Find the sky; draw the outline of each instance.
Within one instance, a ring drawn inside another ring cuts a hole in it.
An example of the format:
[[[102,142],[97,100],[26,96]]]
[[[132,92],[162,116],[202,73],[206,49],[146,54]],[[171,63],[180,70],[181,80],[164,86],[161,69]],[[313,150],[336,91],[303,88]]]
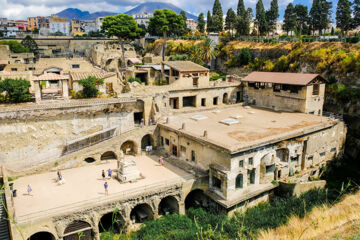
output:
[[[25,19],[30,16],[47,16],[61,11],[67,8],[77,8],[83,11],[95,12],[98,11],[106,11],[122,13],[142,3],[147,2],[159,1],[171,3],[193,14],[197,15],[201,12],[205,13],[212,8],[213,0],[137,0],[0,0],[0,12],[0,17],[6,17],[10,19]],[[278,0],[280,9],[280,13],[282,17],[285,8],[290,2],[301,3],[305,5],[311,6],[312,0]],[[225,14],[228,8],[232,7],[235,11],[238,0],[220,0],[222,4],[224,13]],[[252,7],[254,10],[257,0],[244,0],[246,7]],[[263,0],[265,9],[269,8],[271,0]]]

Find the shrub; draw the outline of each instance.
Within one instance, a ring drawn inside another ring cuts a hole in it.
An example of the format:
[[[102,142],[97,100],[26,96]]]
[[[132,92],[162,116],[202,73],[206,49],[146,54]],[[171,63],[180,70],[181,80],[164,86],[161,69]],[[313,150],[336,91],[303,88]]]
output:
[[[239,62],[241,66],[246,65],[247,65],[251,62],[252,58],[251,54],[249,50],[249,48],[242,48],[240,52],[240,54],[238,58],[239,58]]]
[[[31,94],[29,93],[30,83],[28,80],[22,79],[6,79],[2,81],[0,81],[0,92],[6,92],[5,99],[5,101],[12,103],[16,103],[27,102],[31,100]]]
[[[104,82],[103,80],[92,76],[89,76],[88,78],[80,80],[78,84],[82,85],[83,89],[81,92],[83,98],[93,98],[98,96],[99,92],[97,86],[103,84]]]
[[[139,78],[135,77],[131,77],[128,79],[128,83],[139,82],[137,83],[142,84],[141,80]]]
[[[0,41],[0,45],[8,45],[11,51],[15,53],[25,53],[30,51],[30,50],[20,43],[14,40],[7,41],[3,40],[4,41]]]
[[[189,60],[189,56],[187,54],[183,54],[179,55],[181,54],[175,54],[177,55],[172,55],[169,57],[169,61],[185,61]]]

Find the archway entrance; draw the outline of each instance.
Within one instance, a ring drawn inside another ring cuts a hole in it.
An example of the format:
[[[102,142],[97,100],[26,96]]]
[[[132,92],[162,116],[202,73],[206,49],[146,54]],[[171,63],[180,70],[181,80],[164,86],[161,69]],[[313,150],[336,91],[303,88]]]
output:
[[[82,235],[81,240],[92,240],[93,238],[93,233],[91,225],[89,223],[82,221],[75,221],[70,224],[67,227],[64,232],[63,239],[66,240],[78,240],[79,238],[79,234],[81,237]]]
[[[153,135],[149,134],[148,134],[144,136],[141,141],[141,147],[144,151],[147,147],[151,146],[153,148],[155,147],[154,143],[154,139]]]
[[[115,153],[111,151],[108,151],[101,155],[101,160],[116,160],[117,158]]]
[[[134,155],[134,157],[137,153],[137,146],[135,142],[130,140],[129,140],[125,142],[121,145],[121,149],[125,155]]]
[[[108,214],[103,215],[99,222],[98,228],[100,233],[105,232],[121,233],[125,232],[125,221],[118,211],[113,211],[115,212],[106,213]]]
[[[90,157],[88,159],[87,157],[84,161],[87,163],[94,163],[95,161],[95,159]]]
[[[187,210],[190,208],[197,208],[202,207],[207,208],[208,206],[208,198],[204,193],[202,190],[196,189],[189,193],[185,199],[185,209]]]
[[[141,204],[134,207],[130,214],[130,219],[136,223],[142,223],[146,221],[153,220],[154,218],[154,214],[151,208],[148,204]]]
[[[228,104],[229,102],[229,100],[228,93],[224,93],[223,98],[223,104]]]
[[[288,162],[289,156],[289,150],[287,148],[284,148],[276,150],[276,157],[279,158],[281,162]]]
[[[171,196],[169,196],[162,199],[159,205],[158,212],[159,215],[166,215],[175,213],[179,213],[179,207],[178,202],[175,197]]]
[[[36,233],[30,236],[27,240],[55,240],[55,238],[51,233],[47,232],[40,232]]]

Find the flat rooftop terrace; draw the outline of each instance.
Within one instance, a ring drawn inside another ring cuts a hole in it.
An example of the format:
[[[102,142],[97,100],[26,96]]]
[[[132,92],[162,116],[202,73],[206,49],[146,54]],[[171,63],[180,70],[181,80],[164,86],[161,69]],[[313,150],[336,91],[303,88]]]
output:
[[[260,108],[246,107],[237,105],[233,107],[222,108],[194,113],[188,113],[175,115],[170,117],[168,123],[158,123],[161,127],[184,134],[184,135],[216,146],[227,150],[233,153],[272,143],[299,136],[323,129],[334,125],[336,120],[321,116],[299,113],[277,112]],[[207,136],[204,138],[204,131],[207,131]],[[183,124],[185,124],[185,129],[181,129]]]
[[[113,160],[103,164],[89,166],[61,171],[66,184],[60,185],[56,182],[57,176],[57,172],[51,172],[19,178],[14,181],[14,188],[18,191],[17,195],[14,199],[14,206],[16,218],[19,223],[24,223],[48,217],[61,215],[89,206],[95,206],[113,200],[119,200],[157,188],[166,187],[184,182],[192,176],[188,173],[165,162],[164,166],[160,166],[158,162],[158,156],[139,156],[135,157],[129,156],[125,157],[136,161],[138,170],[145,177],[133,183],[121,183],[114,178],[116,173],[114,171],[112,180],[108,178],[104,181],[101,176],[101,171],[105,170],[107,176],[106,170],[110,168],[114,170],[117,168],[117,161]],[[104,185],[106,180],[109,185],[109,195],[105,196]],[[30,184],[33,190],[30,197],[27,193],[27,185]]]

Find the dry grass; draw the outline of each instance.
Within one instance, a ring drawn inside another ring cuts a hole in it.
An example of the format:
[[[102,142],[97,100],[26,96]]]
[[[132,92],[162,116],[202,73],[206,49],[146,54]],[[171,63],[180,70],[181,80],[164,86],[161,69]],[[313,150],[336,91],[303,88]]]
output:
[[[293,217],[290,219],[288,224],[272,230],[260,232],[258,240],[268,240],[272,239],[281,240],[292,240],[335,239],[340,235],[340,239],[353,239],[348,234],[353,233],[360,234],[360,226],[357,224],[360,220],[360,191],[356,194],[347,196],[340,202],[331,207],[331,208],[324,206],[316,208],[310,213],[302,219],[297,217]],[[352,231],[345,230],[347,229],[352,229]]]

